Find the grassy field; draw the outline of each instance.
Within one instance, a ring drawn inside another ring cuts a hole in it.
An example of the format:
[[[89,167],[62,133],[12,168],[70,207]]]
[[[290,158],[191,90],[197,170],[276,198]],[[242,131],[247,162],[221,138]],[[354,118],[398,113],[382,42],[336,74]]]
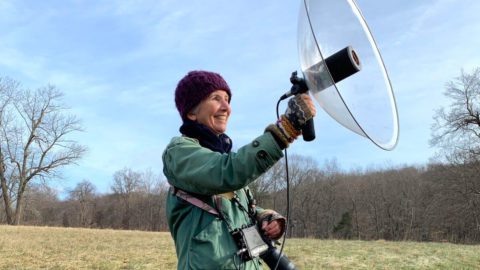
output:
[[[173,242],[168,233],[64,228],[14,226],[0,226],[0,269],[176,269],[176,260]],[[302,239],[289,239],[285,248],[286,253],[299,269],[480,269],[480,246],[455,245],[446,243],[424,243],[373,241],[346,241]]]

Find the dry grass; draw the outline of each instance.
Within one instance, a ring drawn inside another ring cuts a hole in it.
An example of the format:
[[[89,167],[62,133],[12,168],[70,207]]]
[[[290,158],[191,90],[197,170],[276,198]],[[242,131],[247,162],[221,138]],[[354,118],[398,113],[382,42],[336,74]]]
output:
[[[0,269],[176,269],[176,259],[173,244],[169,233],[63,228],[14,226],[0,226]],[[296,265],[300,269],[437,269],[480,269],[480,246],[470,246],[441,243],[424,243],[373,241],[346,241],[303,239],[289,239],[285,250],[287,255]]]
[[[475,246],[457,245],[446,243],[427,243],[405,242],[371,241],[349,241],[327,240],[301,239],[292,239],[287,242],[286,255],[301,269],[392,269],[464,269],[480,269],[480,246]]]
[[[104,230],[69,228],[37,227],[26,227],[0,226],[0,269],[175,269],[176,265],[175,254],[172,241],[169,233],[110,230]]]

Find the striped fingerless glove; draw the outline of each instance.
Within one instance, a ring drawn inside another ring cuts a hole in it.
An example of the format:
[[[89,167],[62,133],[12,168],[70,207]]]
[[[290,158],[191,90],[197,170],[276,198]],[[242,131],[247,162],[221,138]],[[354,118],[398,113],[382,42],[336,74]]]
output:
[[[271,132],[277,142],[282,149],[286,148],[301,134],[301,130],[307,121],[313,117],[311,110],[303,100],[299,94],[289,100],[287,108],[285,114],[282,115],[276,124],[272,124],[266,127],[266,131]]]

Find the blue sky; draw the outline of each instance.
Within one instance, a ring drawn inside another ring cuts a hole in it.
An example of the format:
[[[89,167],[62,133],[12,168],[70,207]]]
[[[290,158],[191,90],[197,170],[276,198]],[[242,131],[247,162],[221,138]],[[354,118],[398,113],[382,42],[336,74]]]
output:
[[[234,148],[242,146],[261,133],[266,125],[275,121],[275,105],[278,97],[290,88],[289,77],[292,71],[300,69],[297,51],[297,19],[300,1],[235,1],[205,0],[165,1],[151,0],[129,1],[44,1],[0,0],[0,76],[7,76],[21,82],[23,87],[34,89],[51,83],[65,93],[65,102],[82,121],[86,131],[73,137],[90,150],[79,163],[64,170],[65,181],[58,182],[60,189],[72,187],[77,182],[86,179],[94,183],[99,190],[108,193],[114,171],[127,167],[140,171],[149,169],[161,174],[161,153],[171,137],[177,135],[181,122],[173,102],[173,94],[177,81],[190,70],[200,69],[216,71],[224,76],[233,91],[232,114],[227,132],[234,141]],[[400,139],[394,151],[383,151],[367,140],[342,127],[319,108],[315,119],[317,139],[309,144],[300,140],[290,147],[290,152],[313,157],[321,164],[326,160],[335,158],[344,170],[390,165],[425,165],[435,152],[428,144],[434,109],[449,104],[442,94],[446,82],[459,75],[462,68],[468,72],[479,65],[480,23],[478,16],[480,2],[475,0],[447,0],[389,1],[357,0],[379,46],[395,92],[400,120]]]

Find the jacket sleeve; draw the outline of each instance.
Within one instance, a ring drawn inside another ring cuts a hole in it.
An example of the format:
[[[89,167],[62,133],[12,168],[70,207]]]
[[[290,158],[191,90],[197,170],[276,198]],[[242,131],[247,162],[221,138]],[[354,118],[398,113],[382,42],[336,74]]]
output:
[[[196,140],[186,137],[180,137],[174,138],[164,152],[163,157],[164,173],[171,185],[186,191],[203,195],[210,195],[234,191],[244,187],[256,179],[276,163],[283,155],[282,151],[270,133],[266,132],[252,141],[252,142],[242,147],[236,152],[225,154],[218,153],[201,146]]]

